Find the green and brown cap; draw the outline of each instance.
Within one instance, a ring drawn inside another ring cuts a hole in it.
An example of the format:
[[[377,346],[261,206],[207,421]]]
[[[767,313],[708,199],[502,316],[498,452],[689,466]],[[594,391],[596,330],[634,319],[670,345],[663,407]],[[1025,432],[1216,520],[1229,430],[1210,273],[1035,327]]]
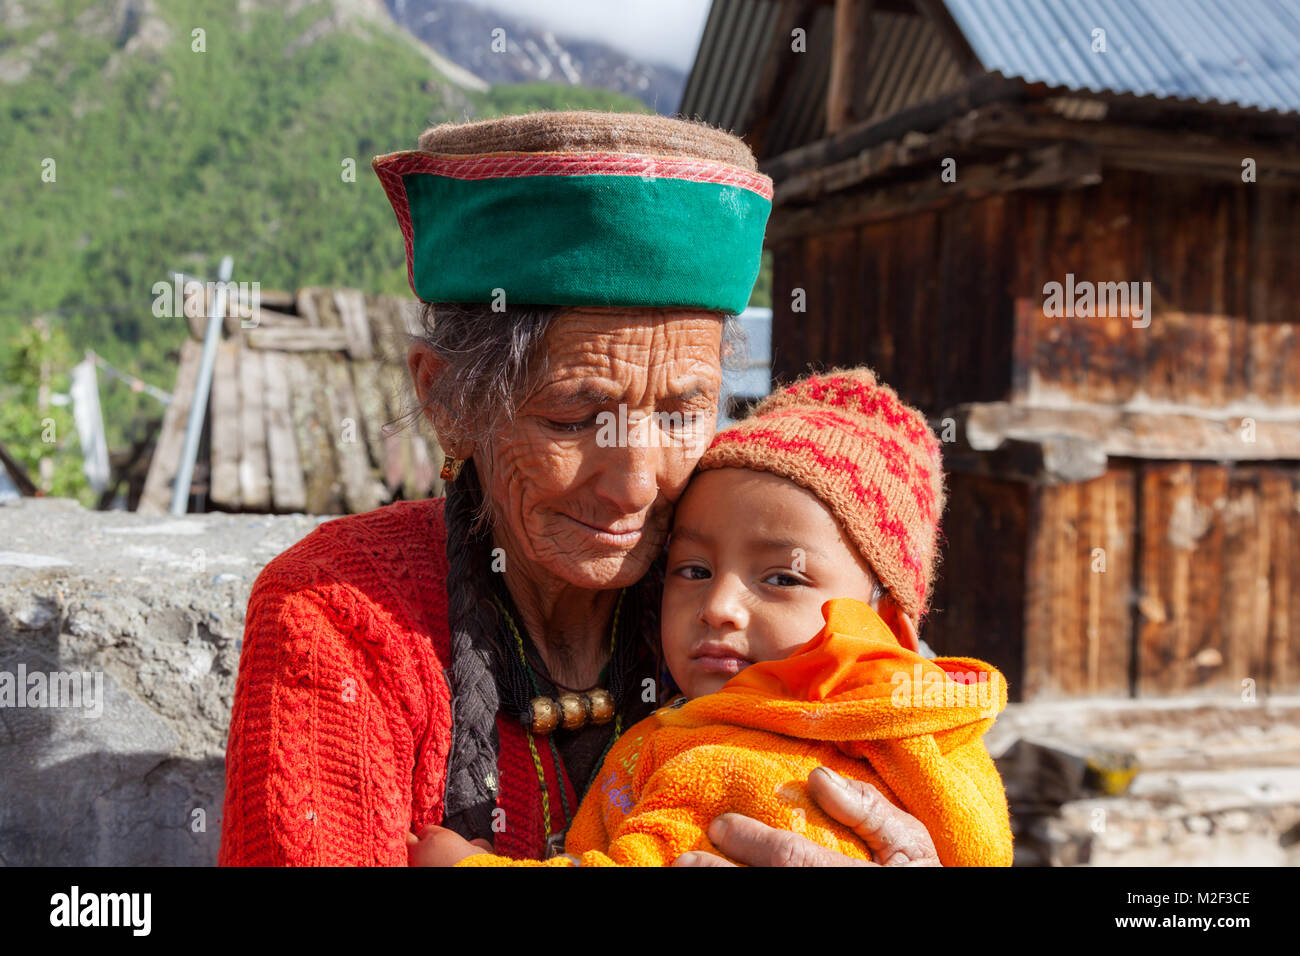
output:
[[[759,271],[762,243],[773,191],[771,178],[758,172],[753,153],[739,137],[697,122],[663,116],[564,110],[433,127],[420,136],[417,149],[375,157],[371,162],[393,207],[405,241],[409,281],[416,296],[424,302],[495,302],[503,297],[511,304],[703,308],[739,313],[746,308]]]

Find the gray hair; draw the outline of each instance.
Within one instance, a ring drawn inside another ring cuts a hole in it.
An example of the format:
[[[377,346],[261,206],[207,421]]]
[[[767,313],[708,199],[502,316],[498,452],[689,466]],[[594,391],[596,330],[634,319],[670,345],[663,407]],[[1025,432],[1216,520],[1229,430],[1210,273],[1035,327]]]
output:
[[[436,379],[422,404],[415,394],[413,404],[403,418],[417,418],[438,406],[456,423],[457,435],[445,437],[481,445],[511,423],[524,400],[547,374],[547,357],[543,344],[551,323],[567,309],[562,306],[514,306],[496,312],[490,304],[422,303],[420,314],[421,333],[409,336],[408,345],[419,344],[430,348],[447,366]],[[724,321],[722,358],[724,367],[731,368],[746,351],[742,328],[731,313],[716,311],[716,315]]]

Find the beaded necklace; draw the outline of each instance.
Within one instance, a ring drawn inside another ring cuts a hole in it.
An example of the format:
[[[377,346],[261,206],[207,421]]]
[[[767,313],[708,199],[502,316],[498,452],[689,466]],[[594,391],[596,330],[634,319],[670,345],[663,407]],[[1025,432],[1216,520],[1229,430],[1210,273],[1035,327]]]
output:
[[[536,772],[542,801],[544,840],[548,854],[562,852],[564,836],[572,822],[573,816],[565,791],[563,766],[552,733],[545,734],[554,764],[563,806],[565,823],[563,829],[557,832],[552,832],[550,801],[543,768],[532,725],[534,710],[520,717]],[[535,673],[528,663],[521,632],[503,602],[494,593],[493,600],[509,628],[522,666],[528,677],[535,699],[542,697]],[[617,712],[616,700],[612,733],[595,765],[583,793],[592,785],[613,743],[621,733],[622,715]],[[619,593],[612,621],[610,641],[610,659],[612,663],[618,634],[618,629],[626,588]],[[560,842],[557,848],[553,837]]]

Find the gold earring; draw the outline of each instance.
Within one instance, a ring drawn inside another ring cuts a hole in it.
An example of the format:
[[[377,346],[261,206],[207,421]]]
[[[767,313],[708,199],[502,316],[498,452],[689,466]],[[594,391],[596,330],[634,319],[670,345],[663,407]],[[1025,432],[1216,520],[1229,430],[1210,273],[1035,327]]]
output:
[[[444,456],[444,461],[439,475],[444,482],[454,482],[458,477],[466,459],[462,459],[450,456]]]

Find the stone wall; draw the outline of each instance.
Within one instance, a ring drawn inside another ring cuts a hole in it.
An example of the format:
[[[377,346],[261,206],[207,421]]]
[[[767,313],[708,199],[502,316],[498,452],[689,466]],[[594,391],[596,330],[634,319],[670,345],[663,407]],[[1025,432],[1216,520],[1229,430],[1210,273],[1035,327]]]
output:
[[[0,865],[210,865],[216,862],[224,784],[224,750],[248,595],[264,564],[329,518],[209,514],[172,518],[86,511],[69,500],[21,499],[0,505]],[[1176,701],[1082,701],[1012,705],[987,737],[1007,786],[1020,865],[1297,864],[1300,860],[1300,699],[1248,701],[1227,698]],[[50,673],[63,677],[43,700],[32,695]]]
[[[7,865],[212,865],[216,861],[224,783],[224,750],[248,595],[259,571],[272,558],[329,518],[208,514],[163,519],[122,512],[91,512],[66,499],[20,499],[0,505],[0,830],[0,863]]]

